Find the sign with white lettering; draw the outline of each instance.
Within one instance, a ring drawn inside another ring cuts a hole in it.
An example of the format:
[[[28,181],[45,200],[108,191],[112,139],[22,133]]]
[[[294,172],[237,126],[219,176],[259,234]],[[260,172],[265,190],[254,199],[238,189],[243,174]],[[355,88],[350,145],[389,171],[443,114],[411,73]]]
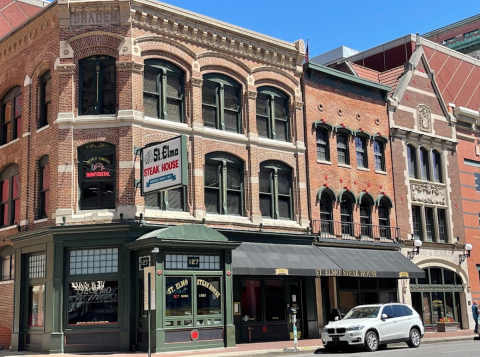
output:
[[[148,282],[148,274],[150,274],[150,307],[151,311],[156,309],[155,296],[156,289],[155,288],[155,266],[151,266],[149,267],[145,267],[144,270],[144,310],[148,310],[148,291],[149,287]]]
[[[71,26],[99,25],[112,24],[116,24],[120,23],[120,13],[117,9],[117,11],[105,12],[99,12],[77,13],[72,13],[70,16],[70,22]]]
[[[142,149],[141,160],[141,178],[142,182],[141,186],[142,195],[154,192],[162,191],[186,185],[188,184],[187,167],[187,137],[183,135],[157,144],[148,146]]]

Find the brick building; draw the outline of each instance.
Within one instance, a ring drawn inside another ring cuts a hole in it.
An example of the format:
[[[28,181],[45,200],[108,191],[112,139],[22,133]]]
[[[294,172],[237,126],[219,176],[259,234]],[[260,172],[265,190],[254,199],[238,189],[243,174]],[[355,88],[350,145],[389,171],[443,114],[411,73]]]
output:
[[[405,300],[413,305],[423,317],[426,328],[434,329],[439,318],[446,316],[452,318],[463,328],[471,326],[471,291],[468,281],[473,272],[461,258],[465,253],[465,247],[471,237],[466,238],[464,227],[471,224],[471,200],[465,188],[472,186],[472,174],[464,175],[463,166],[458,166],[463,160],[464,152],[456,149],[459,144],[457,116],[452,109],[454,101],[475,106],[479,99],[478,94],[469,90],[475,81],[474,76],[468,76],[476,60],[419,37],[409,35],[362,53],[358,53],[332,66],[361,77],[383,82],[386,74],[395,80],[394,89],[389,96],[388,110],[391,134],[392,151],[404,155],[394,155],[392,161],[395,186],[395,203],[398,217],[406,217],[398,223],[405,242],[403,252],[425,271],[425,278],[412,280],[401,288]],[[418,239],[424,243],[417,253],[412,244]]]

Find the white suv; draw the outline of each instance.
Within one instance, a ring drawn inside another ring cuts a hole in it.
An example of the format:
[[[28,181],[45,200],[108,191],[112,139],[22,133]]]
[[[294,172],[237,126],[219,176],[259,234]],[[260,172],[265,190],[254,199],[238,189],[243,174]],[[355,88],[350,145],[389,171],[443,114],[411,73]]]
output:
[[[421,340],[424,334],[424,327],[420,317],[416,311],[412,309],[409,305],[397,303],[365,305],[355,307],[347,313],[343,319],[328,323],[324,328],[322,334],[322,340],[325,348],[329,351],[333,352],[338,351],[341,347],[352,346],[364,346],[367,351],[375,351],[380,347],[385,346],[389,343],[406,342],[409,347],[415,348],[420,346]]]

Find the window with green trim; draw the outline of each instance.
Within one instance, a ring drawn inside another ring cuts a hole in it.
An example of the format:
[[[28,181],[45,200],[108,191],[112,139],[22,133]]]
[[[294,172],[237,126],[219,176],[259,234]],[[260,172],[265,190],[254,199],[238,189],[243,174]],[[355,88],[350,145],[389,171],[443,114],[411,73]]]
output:
[[[20,137],[22,126],[22,109],[23,99],[21,87],[17,86],[12,89],[2,98],[1,103],[0,121],[1,137],[0,145],[8,143]]]
[[[260,87],[258,90],[256,102],[256,116],[257,130],[259,136],[281,141],[290,141],[290,130],[288,104],[288,96],[284,93],[272,87]]]
[[[317,160],[326,161],[330,161],[329,142],[329,132],[327,129],[321,128],[317,128],[316,132],[317,154]]]
[[[367,139],[363,137],[355,137],[356,153],[356,155],[357,167],[366,168],[368,168],[368,164],[367,145]]]
[[[179,187],[159,192],[150,193],[145,195],[145,206],[148,208],[157,208],[161,210],[172,211],[185,211],[186,203],[186,187]]]
[[[416,148],[411,145],[407,145],[408,166],[409,176],[409,177],[414,178],[418,178],[417,167]]]
[[[15,164],[11,164],[0,173],[0,227],[9,226],[19,222],[20,204],[20,180],[19,167]]]
[[[14,252],[12,246],[7,246],[0,250],[0,281],[14,280],[15,260]]]
[[[177,122],[184,122],[184,100],[185,96],[184,89],[184,72],[177,66],[169,62],[158,59],[147,59],[145,62],[144,72],[143,95],[145,116],[157,118]]]
[[[99,55],[89,57],[79,62],[79,97],[79,114],[82,115],[108,114],[112,114],[116,113],[116,74],[115,59],[107,56]]]
[[[337,141],[337,151],[338,163],[348,165],[350,164],[349,155],[349,137],[347,134],[343,134],[339,133],[336,137]]]
[[[243,169],[243,162],[235,156],[224,153],[217,152],[206,155],[205,166],[204,170],[205,204],[207,213],[212,213],[230,215],[243,215],[244,198]]]
[[[385,145],[384,143],[377,140],[376,139],[373,143],[374,148],[374,152],[375,170],[381,171],[385,171]]]
[[[277,161],[265,162],[260,165],[260,177],[259,181],[260,201],[260,209],[263,217],[266,217],[274,219],[292,219],[293,215],[292,171],[289,167]]]
[[[219,74],[214,73],[203,76],[202,98],[202,115],[205,126],[232,132],[241,133],[241,89],[240,85],[229,77]]]
[[[44,218],[48,216],[48,211],[50,199],[50,191],[49,193],[50,185],[50,171],[49,156],[45,154],[38,162],[39,169],[38,172],[38,179],[39,184],[38,195],[38,210],[37,212],[38,218]]]

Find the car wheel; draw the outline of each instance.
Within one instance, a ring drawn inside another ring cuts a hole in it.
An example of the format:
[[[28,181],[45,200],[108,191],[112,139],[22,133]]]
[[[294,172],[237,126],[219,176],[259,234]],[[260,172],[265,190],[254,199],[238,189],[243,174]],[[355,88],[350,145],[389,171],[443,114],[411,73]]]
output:
[[[373,352],[377,350],[379,346],[379,343],[377,334],[373,331],[368,331],[365,336],[365,349],[370,352]]]
[[[339,351],[339,348],[337,347],[330,346],[326,345],[325,347],[324,345],[325,350],[330,353],[335,353]]]
[[[407,345],[411,348],[416,348],[420,346],[421,340],[421,336],[419,330],[416,328],[412,328],[410,331],[409,340],[407,343]]]

